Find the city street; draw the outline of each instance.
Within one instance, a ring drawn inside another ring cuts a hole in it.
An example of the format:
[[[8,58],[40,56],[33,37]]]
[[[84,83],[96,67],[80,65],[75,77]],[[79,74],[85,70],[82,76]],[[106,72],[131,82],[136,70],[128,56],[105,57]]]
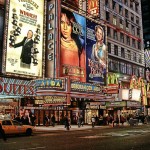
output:
[[[2,141],[2,139],[0,139],[0,150],[34,150],[32,149],[39,150],[49,150],[47,149],[54,150],[101,150],[99,149],[106,150],[149,150],[150,142],[149,143],[150,133],[150,125],[141,125],[132,127],[128,126],[122,127],[123,126],[113,128],[109,126],[105,127],[96,127],[92,129],[89,125],[89,128],[83,127],[80,128],[80,130],[75,130],[66,131],[65,129],[59,130],[55,130],[39,131],[41,132],[36,131],[33,136],[28,137],[26,136],[15,136],[8,137],[8,141],[6,142]]]

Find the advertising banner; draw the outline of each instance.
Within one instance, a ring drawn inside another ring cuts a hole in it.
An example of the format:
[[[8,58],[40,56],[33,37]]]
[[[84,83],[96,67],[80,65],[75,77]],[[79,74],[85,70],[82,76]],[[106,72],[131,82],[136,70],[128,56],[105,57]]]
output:
[[[1,95],[6,96],[35,96],[35,82],[33,81],[21,80],[6,78],[0,78],[0,96],[3,96]]]
[[[107,57],[105,36],[105,30],[104,26],[102,26],[92,21],[87,19],[86,24],[87,28],[86,29],[87,34],[86,37],[86,66],[87,82],[95,82],[99,83],[103,85],[106,85],[106,75]]]
[[[42,77],[42,70],[43,48],[43,36],[44,4],[44,0],[37,1],[33,0],[10,0],[7,6],[8,12],[8,28],[6,28],[7,39],[7,43],[5,49],[6,58],[5,59],[6,63],[6,67],[2,69],[4,72],[12,74],[19,74],[27,76],[35,76]]]
[[[71,78],[69,79],[85,82],[86,78],[86,74],[85,67],[86,69],[85,58],[85,31],[86,21],[85,17],[82,16],[69,10],[62,8],[61,11],[61,22],[60,26],[61,30],[60,41],[61,41],[60,52],[60,77],[64,76],[68,76]]]
[[[88,16],[91,15],[91,17],[94,17],[99,15],[100,9],[99,0],[87,0],[87,8]]]

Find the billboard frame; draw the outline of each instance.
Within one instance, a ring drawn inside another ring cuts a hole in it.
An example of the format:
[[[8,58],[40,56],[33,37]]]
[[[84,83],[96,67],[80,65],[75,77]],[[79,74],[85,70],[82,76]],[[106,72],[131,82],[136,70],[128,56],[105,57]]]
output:
[[[7,41],[9,37],[8,36],[8,28],[10,11],[10,0],[6,0],[5,3],[6,4],[5,7],[5,18],[4,23],[5,27],[4,28],[4,32],[7,34],[3,35],[4,43],[3,42],[3,47],[2,51],[3,49],[2,62],[2,70],[1,70],[4,75],[18,77],[33,79],[37,78],[38,77],[42,78],[44,76],[45,60],[45,34],[44,36],[46,29],[46,28],[44,24],[45,24],[46,20],[46,6],[45,8],[46,4],[46,0],[43,0],[43,26],[42,31],[43,29],[43,34],[41,35],[42,37],[42,50],[41,54],[42,52],[41,61],[41,75],[39,76],[37,75],[33,76],[35,75],[30,75],[18,73],[7,72],[6,69],[6,63],[7,47]]]

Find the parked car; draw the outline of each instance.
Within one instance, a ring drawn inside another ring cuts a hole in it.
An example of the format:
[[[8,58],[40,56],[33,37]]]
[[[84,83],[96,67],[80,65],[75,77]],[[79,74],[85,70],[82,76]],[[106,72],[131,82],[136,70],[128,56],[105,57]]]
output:
[[[7,134],[25,134],[30,136],[30,134],[31,136],[34,130],[34,127],[30,125],[24,125],[21,123],[15,120],[13,120],[1,119],[0,122],[2,126],[2,128],[7,136]]]

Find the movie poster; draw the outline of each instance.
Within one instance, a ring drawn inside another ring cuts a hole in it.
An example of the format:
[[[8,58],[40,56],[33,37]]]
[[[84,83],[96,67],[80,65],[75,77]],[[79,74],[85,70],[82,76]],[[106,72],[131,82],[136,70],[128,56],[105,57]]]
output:
[[[44,10],[44,0],[36,1],[38,0],[10,0],[9,10],[8,29],[7,43],[6,50],[6,73],[20,74],[23,75],[32,76],[36,76],[41,77],[42,75],[42,66],[43,44],[43,32]]]
[[[86,41],[86,66],[87,82],[100,83],[101,85],[105,85],[106,83],[106,73],[107,59],[106,45],[105,34],[105,30],[104,26],[101,26],[101,25],[91,21],[87,19],[86,23],[87,27],[86,32],[87,30]]]
[[[60,37],[61,41],[60,50],[60,77],[67,76],[69,76],[72,80],[84,82],[86,81],[86,66],[85,59],[86,55],[85,50],[85,31],[86,21],[85,17],[82,16],[78,14],[72,12],[63,8],[61,10],[61,22],[60,27],[61,33]]]

